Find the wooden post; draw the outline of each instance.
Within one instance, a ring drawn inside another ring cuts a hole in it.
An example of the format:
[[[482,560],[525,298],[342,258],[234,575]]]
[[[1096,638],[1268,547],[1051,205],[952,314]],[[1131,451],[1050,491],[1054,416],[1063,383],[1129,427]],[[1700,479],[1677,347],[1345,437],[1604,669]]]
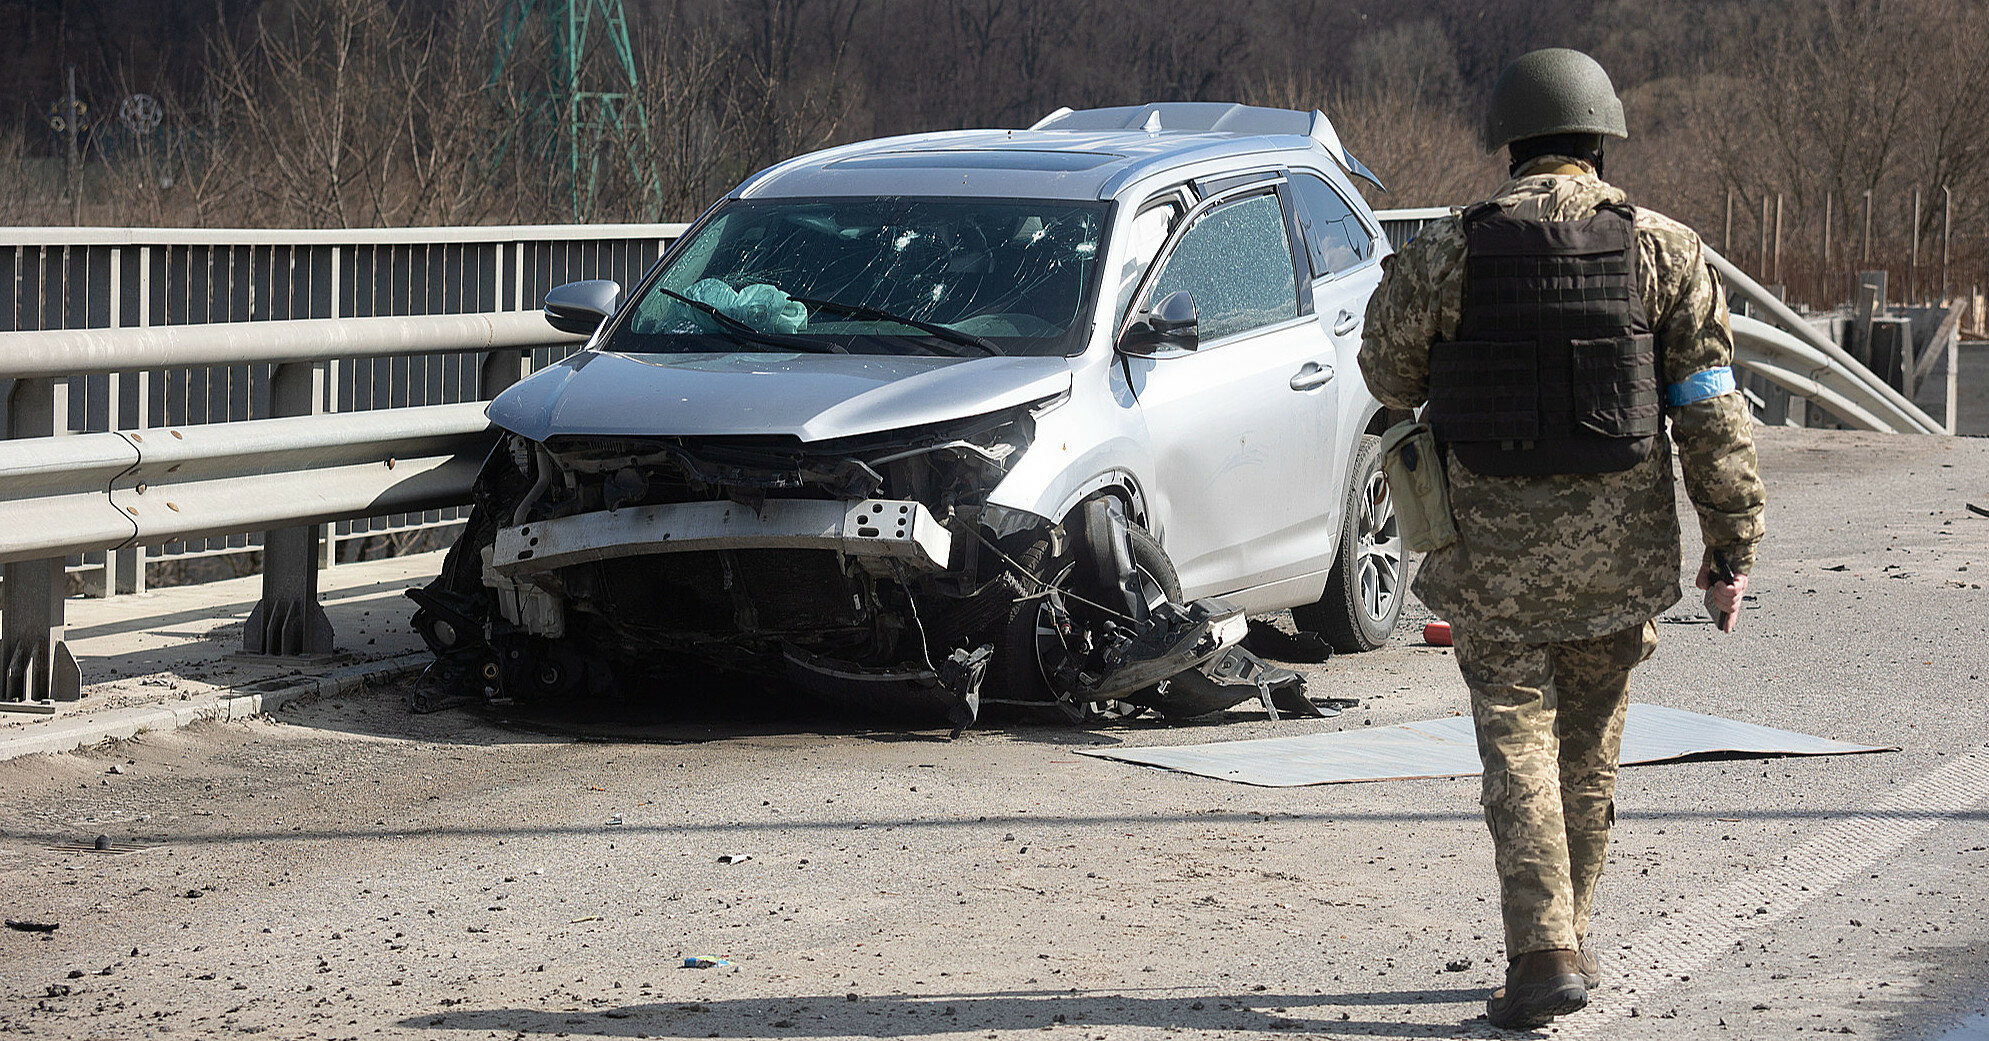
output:
[[[1947,367],[1945,402],[1945,430],[1950,436],[1958,434],[1958,407],[1959,403],[1958,384],[1959,356],[1959,336],[1949,339],[1946,349]]]
[[[1784,195],[1778,192],[1775,199],[1773,246],[1773,281],[1778,284],[1783,284],[1781,264],[1781,254],[1784,208]]]
[[[1920,238],[1919,233],[1922,216],[1922,197],[1920,189],[1916,187],[1913,194],[1912,222],[1910,228],[1911,240],[1909,254],[1909,279],[1906,293],[1901,300],[1910,303],[1920,300],[1917,282]]]
[[[1941,279],[1940,298],[1945,304],[1949,295],[1949,273],[1952,203],[1951,189],[1943,184],[1943,223],[1941,257]]]
[[[1863,192],[1864,214],[1863,237],[1860,259],[1861,265],[1869,266],[1872,228],[1872,191],[1868,189]]]
[[[1732,242],[1733,202],[1733,191],[1729,188],[1726,193],[1724,230],[1721,249],[1722,253],[1731,256]]]
[[[1768,276],[1769,260],[1769,240],[1770,200],[1765,192],[1761,200],[1761,210],[1759,228],[1759,246],[1757,254],[1756,269],[1757,278]]]
[[[1824,207],[1822,249],[1822,260],[1820,274],[1821,284],[1818,291],[1818,304],[1835,305],[1835,291],[1826,288],[1835,282],[1830,276],[1832,224],[1834,193],[1826,192],[1824,199]],[[1826,293],[1832,294],[1829,299],[1822,299]]]

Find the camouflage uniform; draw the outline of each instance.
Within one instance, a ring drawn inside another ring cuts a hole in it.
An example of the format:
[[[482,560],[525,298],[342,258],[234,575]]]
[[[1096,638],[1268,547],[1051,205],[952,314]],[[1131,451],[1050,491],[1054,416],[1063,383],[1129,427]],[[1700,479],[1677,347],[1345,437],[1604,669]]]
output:
[[[1497,478],[1476,474],[1450,459],[1446,469],[1458,542],[1426,556],[1413,586],[1418,597],[1453,624],[1457,659],[1471,693],[1484,773],[1483,801],[1501,881],[1508,956],[1579,945],[1605,856],[1629,672],[1655,649],[1654,617],[1680,599],[1680,541],[1669,443],[1661,437],[1647,460],[1619,473]],[[1386,263],[1386,275],[1371,299],[1359,361],[1370,389],[1387,405],[1410,410],[1427,401],[1431,343],[1454,337],[1463,311],[1465,236],[1458,220],[1434,223]],[[1758,476],[1749,413],[1738,392],[1666,409],[1689,497],[1697,509],[1707,561],[1718,547],[1740,574],[1751,570],[1762,531],[1763,488]],[[1732,362],[1732,343],[1721,282],[1702,260],[1700,241],[1687,227],[1648,210],[1636,210],[1639,289],[1656,336],[1667,385]],[[1520,218],[1578,220],[1626,197],[1579,161],[1551,156],[1533,160],[1493,197]]]

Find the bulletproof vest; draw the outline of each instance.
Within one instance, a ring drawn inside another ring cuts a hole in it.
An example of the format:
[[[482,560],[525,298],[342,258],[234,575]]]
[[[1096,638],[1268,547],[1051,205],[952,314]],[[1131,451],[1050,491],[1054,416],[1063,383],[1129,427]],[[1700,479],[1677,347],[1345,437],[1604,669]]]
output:
[[[1438,440],[1469,470],[1491,476],[1606,473],[1628,469],[1649,456],[1663,425],[1655,341],[1637,283],[1637,253],[1633,209],[1611,205],[1580,221],[1540,221],[1514,217],[1494,204],[1481,204],[1462,215],[1467,244],[1462,315],[1455,338],[1432,346],[1427,417]]]

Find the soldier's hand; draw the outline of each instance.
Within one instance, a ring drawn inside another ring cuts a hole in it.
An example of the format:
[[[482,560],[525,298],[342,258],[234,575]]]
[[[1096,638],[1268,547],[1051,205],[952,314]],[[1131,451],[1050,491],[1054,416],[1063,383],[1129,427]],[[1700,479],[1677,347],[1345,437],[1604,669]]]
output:
[[[1739,575],[1730,583],[1715,580],[1710,564],[1702,564],[1695,583],[1698,588],[1706,591],[1705,601],[1708,612],[1713,618],[1718,619],[1724,616],[1725,620],[1720,626],[1721,632],[1732,633],[1736,627],[1742,598],[1748,588],[1749,580],[1746,574]]]

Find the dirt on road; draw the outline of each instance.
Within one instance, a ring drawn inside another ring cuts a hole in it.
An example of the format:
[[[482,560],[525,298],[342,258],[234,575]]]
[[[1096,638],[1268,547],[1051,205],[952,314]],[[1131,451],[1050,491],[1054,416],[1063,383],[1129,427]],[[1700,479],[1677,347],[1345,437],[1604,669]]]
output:
[[[391,688],[290,708],[271,719],[159,733],[81,754],[0,763],[0,854],[6,919],[55,931],[0,930],[0,1030],[42,1037],[1021,1037],[1489,1036],[1481,1001],[1504,969],[1476,779],[1257,789],[1077,755],[1085,746],[1230,740],[1375,726],[1460,712],[1464,693],[1446,650],[1407,643],[1309,668],[1313,691],[1362,699],[1337,719],[1271,722],[1249,709],[1216,726],[996,724],[961,737],[795,713],[768,719],[702,689],[700,716],[609,724],[449,713],[412,717]],[[1553,1028],[1562,1036],[1796,1037],[1848,1029],[1866,1037],[1932,1038],[1989,1004],[1989,640],[1983,633],[1989,528],[1965,503],[1989,504],[1989,442],[1766,430],[1762,439],[1774,530],[1739,634],[1722,640],[1687,602],[1661,620],[1665,647],[1636,680],[1635,699],[1901,749],[1900,753],[1810,760],[1720,759],[1626,770],[1595,936],[1609,977],[1594,1009]]]

